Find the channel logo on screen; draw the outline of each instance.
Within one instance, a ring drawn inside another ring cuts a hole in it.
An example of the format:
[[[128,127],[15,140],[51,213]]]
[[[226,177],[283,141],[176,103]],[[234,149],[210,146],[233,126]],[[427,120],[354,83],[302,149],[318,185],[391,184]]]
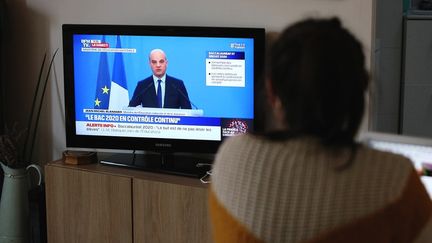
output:
[[[91,39],[81,39],[81,43],[83,48],[109,48],[109,43],[103,42],[101,40]]]
[[[231,48],[236,49],[245,49],[246,46],[245,43],[231,43],[230,46]]]
[[[245,119],[222,119],[222,136],[225,137],[234,136],[247,133],[250,127],[250,122],[252,122]]]

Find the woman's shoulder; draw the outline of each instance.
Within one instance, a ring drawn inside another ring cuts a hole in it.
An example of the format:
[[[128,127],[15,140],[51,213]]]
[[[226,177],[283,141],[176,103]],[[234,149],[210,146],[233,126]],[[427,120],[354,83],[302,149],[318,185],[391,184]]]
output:
[[[234,136],[227,139],[222,143],[216,155],[215,163],[227,163],[231,164],[234,159],[237,165],[247,161],[249,163],[255,160],[261,158],[267,154],[277,153],[281,149],[287,146],[283,143],[285,142],[275,141],[265,136],[253,134],[241,134],[243,135]]]
[[[221,145],[217,153],[217,155],[223,155],[228,154],[237,153],[241,151],[246,150],[252,146],[253,147],[261,146],[265,144],[270,141],[267,141],[261,137],[253,134],[243,134],[241,135],[233,136],[226,139]]]
[[[218,151],[217,156],[230,156],[235,155],[238,160],[242,157],[247,157],[250,159],[251,156],[257,155],[257,152],[266,154],[267,153],[278,153],[289,150],[294,153],[306,153],[327,154],[328,151],[331,151],[324,146],[316,139],[309,137],[298,137],[278,133],[280,134],[267,134],[263,135],[259,134],[247,134],[231,137],[224,141]],[[402,155],[375,149],[362,144],[356,144],[355,149],[355,160],[367,167],[374,167],[374,165],[378,165],[386,167],[397,167],[405,169],[413,169],[413,162],[408,158]]]
[[[263,141],[259,141],[259,139],[254,135],[246,134],[230,137],[223,142],[219,148],[216,154],[215,161],[215,165],[222,163],[230,163],[231,158],[236,160],[237,164],[242,160],[242,158],[250,154],[249,150],[256,150],[260,148],[257,148],[261,146]],[[239,156],[243,154],[245,156]]]

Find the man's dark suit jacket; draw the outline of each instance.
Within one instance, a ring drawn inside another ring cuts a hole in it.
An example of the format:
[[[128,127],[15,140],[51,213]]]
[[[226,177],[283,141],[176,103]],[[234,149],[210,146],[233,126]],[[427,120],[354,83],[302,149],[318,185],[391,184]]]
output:
[[[165,89],[164,108],[189,109],[191,109],[191,104],[189,99],[188,94],[182,80],[177,79],[173,77],[166,75],[165,84]],[[140,105],[143,107],[158,107],[156,94],[153,76],[152,76],[138,82],[136,87],[132,98],[129,103],[129,107],[135,107]]]

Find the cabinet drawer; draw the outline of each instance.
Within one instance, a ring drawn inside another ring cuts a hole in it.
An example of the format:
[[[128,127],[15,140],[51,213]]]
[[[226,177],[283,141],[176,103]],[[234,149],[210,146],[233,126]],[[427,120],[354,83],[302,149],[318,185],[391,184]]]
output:
[[[47,165],[45,166],[46,182],[46,194],[48,243],[74,243],[78,242],[87,243],[93,242],[120,243],[132,243],[132,210],[131,179],[126,177],[95,173],[78,170]]]
[[[169,243],[204,243],[211,242],[210,224],[207,206],[207,189],[203,188],[146,180],[134,179],[133,187],[134,207],[134,242]]]

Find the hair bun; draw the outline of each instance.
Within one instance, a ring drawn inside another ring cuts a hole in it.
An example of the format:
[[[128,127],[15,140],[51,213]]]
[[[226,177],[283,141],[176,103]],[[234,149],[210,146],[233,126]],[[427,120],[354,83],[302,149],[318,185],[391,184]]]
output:
[[[336,27],[342,28],[341,27],[341,22],[339,18],[338,17],[334,17],[330,19],[329,22]]]

